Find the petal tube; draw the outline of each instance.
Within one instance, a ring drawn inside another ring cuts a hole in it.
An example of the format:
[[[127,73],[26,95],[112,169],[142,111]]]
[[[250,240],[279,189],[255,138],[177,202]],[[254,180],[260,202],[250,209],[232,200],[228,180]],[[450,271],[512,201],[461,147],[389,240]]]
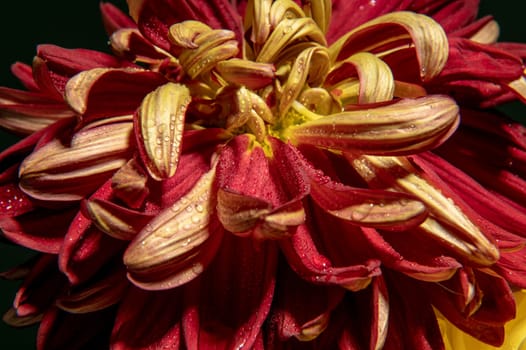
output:
[[[284,132],[293,144],[308,144],[320,147],[359,153],[382,155],[400,155],[417,152],[433,148],[442,143],[456,128],[459,122],[458,107],[452,99],[444,96],[429,96],[416,99],[404,99],[374,108],[363,108],[322,117],[314,114],[297,102],[293,103],[290,114],[308,116],[313,120],[290,127]]]

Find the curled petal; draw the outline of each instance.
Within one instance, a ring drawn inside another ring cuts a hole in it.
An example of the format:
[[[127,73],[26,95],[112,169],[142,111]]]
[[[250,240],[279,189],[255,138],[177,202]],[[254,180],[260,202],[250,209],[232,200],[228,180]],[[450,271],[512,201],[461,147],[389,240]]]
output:
[[[143,160],[150,175],[157,180],[168,178],[174,175],[177,168],[181,147],[186,111],[191,99],[189,89],[183,85],[171,83],[167,83],[146,96],[137,112],[135,126],[137,130],[139,148]]]
[[[291,0],[277,0],[272,3],[270,14],[270,21],[272,28],[276,28],[281,21],[285,19],[303,18],[306,17],[305,13],[297,3]]]
[[[194,49],[198,48],[199,46],[195,41],[196,37],[204,33],[212,31],[212,28],[202,22],[189,20],[183,22],[177,23],[171,26],[168,33],[170,41],[175,45],[179,46],[183,48]]]
[[[315,42],[323,46],[326,46],[325,37],[316,24],[311,18],[300,18],[298,19],[285,19],[280,22],[271,34],[259,53],[256,60],[258,62],[274,62],[282,50],[293,42],[306,37]]]
[[[329,70],[329,59],[326,48],[319,46],[315,46],[306,49],[301,52],[295,60],[293,64],[288,78],[283,87],[282,96],[280,100],[279,107],[280,114],[284,115],[291,105],[293,101],[297,99],[307,80],[311,86],[319,86],[324,79]]]
[[[133,114],[140,104],[143,98],[151,91],[166,82],[163,76],[157,73],[136,68],[117,69],[97,68],[79,73],[68,81],[65,92],[65,97],[67,102],[74,111],[83,116],[83,120],[86,121],[90,118],[97,118],[120,115]],[[99,97],[104,95],[104,99]]]
[[[212,189],[212,184],[215,174],[215,167],[203,175],[193,188],[170,207],[160,212],[139,234],[130,244],[124,255],[124,263],[128,266],[129,277],[134,283],[142,288],[155,290],[172,288],[185,283],[198,276],[210,261],[219,244],[221,237],[221,232],[212,218],[214,209],[215,195]]]
[[[414,46],[420,67],[420,75],[423,81],[427,81],[438,75],[445,65],[448,57],[448,40],[446,34],[439,24],[429,17],[411,12],[394,12],[376,18],[354,29],[334,43],[329,49],[332,61],[336,62],[355,53],[365,51],[380,55],[396,49],[405,48],[408,44]],[[369,40],[373,35],[375,40]]]
[[[261,217],[269,213],[271,209],[270,203],[255,197],[250,197],[232,192],[224,189],[219,189],[217,196],[217,215],[224,228],[234,233],[241,233],[249,230],[253,228]]]
[[[124,28],[116,31],[110,36],[110,45],[113,52],[118,56],[133,60],[144,62],[154,62],[161,59],[166,58],[166,54],[159,49],[149,43],[140,33],[136,28]]]
[[[213,30],[206,31],[196,36],[192,43],[197,47],[193,49],[185,49],[179,56],[180,62],[187,74],[193,79],[202,73],[209,71],[219,62],[236,56],[239,50],[238,43],[235,39],[235,33],[228,30]]]
[[[156,46],[168,51],[170,47],[168,36],[170,26],[175,23],[179,23],[189,20],[193,20],[201,22],[215,29],[224,28],[232,31],[236,33],[236,41],[241,42],[243,37],[243,30],[240,16],[230,1],[224,0],[198,1],[175,1],[155,0],[151,1],[139,0],[127,0],[128,5],[131,16],[136,22],[142,34],[146,37]]]
[[[345,150],[353,152],[383,155],[398,155],[431,149],[442,143],[455,130],[459,120],[458,107],[452,99],[444,96],[430,96],[422,98],[401,100],[381,106],[343,112],[322,117],[314,114],[298,103],[293,102],[289,118],[295,118],[299,115],[304,116],[311,120],[288,128],[285,132],[287,138],[295,144],[308,144],[331,149]]]
[[[327,78],[325,84],[335,85],[330,88],[340,90],[338,83],[341,78],[346,80],[351,76],[355,75],[353,70],[357,73],[359,80],[359,92],[357,102],[361,104],[389,101],[393,98],[395,89],[395,82],[391,70],[387,64],[375,56],[369,53],[362,52],[353,55],[341,62],[338,62]],[[349,97],[345,97],[345,90],[338,93],[344,107]],[[352,67],[350,72],[348,71],[347,64]]]

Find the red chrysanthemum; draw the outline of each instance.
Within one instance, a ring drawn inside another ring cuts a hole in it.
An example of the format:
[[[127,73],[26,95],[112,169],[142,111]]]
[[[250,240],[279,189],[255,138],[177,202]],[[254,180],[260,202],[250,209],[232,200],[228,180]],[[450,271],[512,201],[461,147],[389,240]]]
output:
[[[505,323],[515,317],[514,289],[526,287],[526,182],[526,129],[488,108],[516,99],[525,100],[524,45],[497,43],[497,24],[490,18],[477,19],[478,0],[322,1],[260,0],[238,1],[128,0],[131,18],[108,3],[100,5],[113,54],[40,45],[32,67],[17,63],[12,70],[29,90],[0,89],[0,126],[26,137],[0,154],[0,227],[8,240],[42,253],[22,269],[28,271],[5,321],[17,326],[39,322],[38,349],[110,348],[115,349],[334,349],[444,349],[436,314],[485,343],[496,345],[503,343]],[[3,274],[7,277],[21,275],[22,267]]]

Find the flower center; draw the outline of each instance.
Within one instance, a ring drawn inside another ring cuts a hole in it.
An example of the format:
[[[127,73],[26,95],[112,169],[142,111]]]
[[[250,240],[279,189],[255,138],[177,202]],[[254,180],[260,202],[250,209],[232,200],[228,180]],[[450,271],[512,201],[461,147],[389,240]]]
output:
[[[254,135],[258,143],[264,143],[268,134],[288,142],[287,128],[300,124],[317,116],[342,110],[341,103],[335,98],[322,85],[329,71],[330,61],[324,34],[314,19],[305,15],[304,11],[292,2],[276,2],[266,8],[262,2],[255,1],[247,10],[246,33],[251,33],[250,40],[245,40],[241,56],[235,33],[229,30],[213,29],[199,21],[187,21],[175,24],[169,29],[169,38],[175,46],[176,60],[185,73],[181,80],[189,88],[192,100],[187,117],[191,116],[193,124],[205,127],[222,127],[234,135],[248,133]],[[293,107],[298,100],[305,108]],[[310,110],[315,113],[304,114]]]

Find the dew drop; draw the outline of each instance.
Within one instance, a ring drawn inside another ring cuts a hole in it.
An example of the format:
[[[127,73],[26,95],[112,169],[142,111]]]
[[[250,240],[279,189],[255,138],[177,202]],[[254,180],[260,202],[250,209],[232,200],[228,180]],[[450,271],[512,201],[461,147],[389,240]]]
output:
[[[284,27],[282,32],[283,34],[284,35],[285,35],[291,32],[293,28],[291,28],[293,27],[289,25]]]

